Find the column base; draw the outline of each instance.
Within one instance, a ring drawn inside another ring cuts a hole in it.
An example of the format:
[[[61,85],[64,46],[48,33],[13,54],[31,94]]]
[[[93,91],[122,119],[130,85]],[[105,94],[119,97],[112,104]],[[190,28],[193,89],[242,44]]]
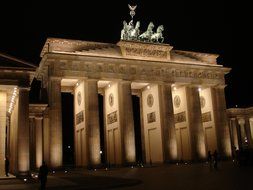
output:
[[[18,172],[15,176],[18,178],[23,178],[30,177],[31,176],[31,172],[29,171],[25,172]]]

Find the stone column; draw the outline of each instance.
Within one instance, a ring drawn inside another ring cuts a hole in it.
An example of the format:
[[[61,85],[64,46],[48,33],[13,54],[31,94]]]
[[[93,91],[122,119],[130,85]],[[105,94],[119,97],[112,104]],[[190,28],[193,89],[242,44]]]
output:
[[[238,145],[239,149],[242,149],[242,142],[243,144],[242,140],[240,127],[239,122],[240,121],[236,118],[235,122],[237,133],[238,141]]]
[[[231,142],[233,142],[233,147],[234,145],[236,149],[239,149],[239,144],[238,140],[239,142],[238,138],[237,127],[237,122],[236,118],[232,118],[231,121],[231,130],[232,138]]]
[[[35,151],[36,149],[35,144],[36,146],[35,139],[35,126],[34,117],[35,116],[29,118],[29,126],[30,140],[29,138],[30,144],[30,168],[31,170],[35,170],[36,162],[36,156]]]
[[[17,158],[18,166],[17,164],[18,170],[18,174],[21,175],[27,175],[29,174],[30,166],[30,162],[29,157],[30,159],[29,152],[29,125],[29,90],[25,88],[19,88],[19,93],[18,112],[18,118],[17,141],[18,139],[17,146]]]
[[[50,162],[50,128],[49,124],[50,126],[49,120],[48,109],[48,107],[44,113],[43,126],[43,159],[48,165]]]
[[[62,149],[62,122],[61,101],[61,79],[57,78],[52,78],[54,79],[50,79],[48,88],[49,100],[49,105],[50,131],[50,167],[54,168],[58,168],[62,166],[62,158],[63,154]]]
[[[36,139],[35,137],[36,147],[36,168],[38,168],[42,165],[43,155],[43,138],[42,140],[43,135],[42,118],[43,117],[35,117],[35,135]]]
[[[120,82],[119,83],[119,104],[120,124],[122,137],[123,151],[123,157],[125,164],[131,164],[136,162],[135,140],[134,122],[133,117],[132,99],[131,86],[131,82],[129,81],[122,81]]]
[[[214,118],[216,129],[217,142],[218,152],[222,157],[230,157],[231,155],[231,143],[230,138],[228,121],[227,116],[226,107],[226,103],[224,90],[224,86],[219,86],[211,89],[212,95],[213,108],[214,114]]]
[[[0,91],[0,177],[5,175],[5,143],[6,125],[6,108],[7,96],[6,92]]]
[[[10,116],[7,115],[6,126],[6,137],[7,135],[6,140],[6,155],[9,159],[10,151]]]
[[[164,84],[159,86],[160,90],[159,89],[160,96],[159,94],[160,105],[160,109],[161,123],[163,139],[163,146],[164,158],[165,162],[174,161],[178,160],[177,159],[177,147],[176,136],[174,118],[174,114],[172,98],[171,85],[172,84]]]
[[[243,118],[239,118],[238,121],[240,133],[242,142],[242,144],[245,144],[246,133],[245,128],[245,119]]]
[[[198,88],[197,86],[188,86],[189,87],[186,87],[187,110],[188,108],[188,119],[190,135],[191,149],[192,159],[194,160],[205,159],[206,155],[204,132],[202,121],[201,107],[200,102],[200,98]]]
[[[84,86],[85,100],[85,119],[87,132],[87,136],[88,156],[88,164],[92,166],[95,166],[101,164],[100,145],[100,133],[99,118],[98,97],[98,93],[97,80],[88,80],[84,82],[85,88]]]
[[[251,136],[250,122],[248,117],[246,117],[245,120],[245,130],[248,143],[249,147],[249,148],[253,148],[253,140]]]
[[[142,93],[140,93],[140,116],[141,132],[141,140],[142,146],[141,144],[142,148],[142,159],[143,163],[146,163],[146,154],[145,139],[145,134],[144,125],[143,110],[143,104],[142,97]]]

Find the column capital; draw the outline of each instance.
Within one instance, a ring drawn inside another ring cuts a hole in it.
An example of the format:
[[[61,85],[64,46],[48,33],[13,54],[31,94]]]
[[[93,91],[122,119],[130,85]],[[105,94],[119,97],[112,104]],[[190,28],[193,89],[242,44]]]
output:
[[[224,88],[228,85],[224,84],[219,84],[217,85],[212,87],[212,88],[217,89],[226,89]]]
[[[200,84],[187,84],[184,86],[188,87],[193,88],[201,88],[203,86]]]
[[[176,84],[172,82],[167,82],[163,81],[159,83],[159,85],[163,85],[173,87],[171,86]]]
[[[118,82],[122,84],[131,84],[133,82],[129,80],[119,80]]]
[[[245,123],[245,118],[244,117],[240,117],[239,119],[238,117],[238,121],[239,125],[244,125]]]
[[[18,90],[21,91],[30,91],[31,87],[18,86]]]
[[[51,76],[49,77],[49,81],[58,81],[63,79],[61,77]]]
[[[43,120],[43,117],[41,116],[35,116],[35,120]]]
[[[98,79],[92,78],[88,78],[83,80],[85,81],[83,82],[98,82],[100,80]]]

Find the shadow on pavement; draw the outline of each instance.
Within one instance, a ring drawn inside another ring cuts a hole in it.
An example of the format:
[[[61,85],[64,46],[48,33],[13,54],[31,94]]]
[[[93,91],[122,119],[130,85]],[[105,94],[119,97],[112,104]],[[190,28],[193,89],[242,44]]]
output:
[[[142,183],[142,181],[137,179],[115,178],[117,177],[96,176],[92,176],[88,175],[87,176],[59,177],[54,177],[48,180],[48,184],[47,189],[54,189],[59,186],[58,184],[62,181],[63,183],[67,181],[61,189],[105,189],[121,187],[125,187],[134,186]],[[60,186],[63,185],[62,183]]]

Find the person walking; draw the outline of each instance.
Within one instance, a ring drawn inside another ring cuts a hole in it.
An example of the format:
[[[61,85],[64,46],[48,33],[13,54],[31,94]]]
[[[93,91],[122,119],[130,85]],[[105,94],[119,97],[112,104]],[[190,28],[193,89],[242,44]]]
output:
[[[44,160],[43,162],[39,169],[39,175],[38,177],[40,181],[41,187],[40,185],[41,190],[45,190],[46,189],[46,185],[48,172],[48,168]]]
[[[218,154],[216,149],[213,154],[214,168],[216,170],[218,170]]]
[[[9,165],[10,165],[8,157],[6,157],[5,160],[5,171],[6,177],[9,177]]]
[[[213,166],[213,162],[212,157],[210,149],[208,152],[207,161],[208,161],[210,170],[212,170]]]

